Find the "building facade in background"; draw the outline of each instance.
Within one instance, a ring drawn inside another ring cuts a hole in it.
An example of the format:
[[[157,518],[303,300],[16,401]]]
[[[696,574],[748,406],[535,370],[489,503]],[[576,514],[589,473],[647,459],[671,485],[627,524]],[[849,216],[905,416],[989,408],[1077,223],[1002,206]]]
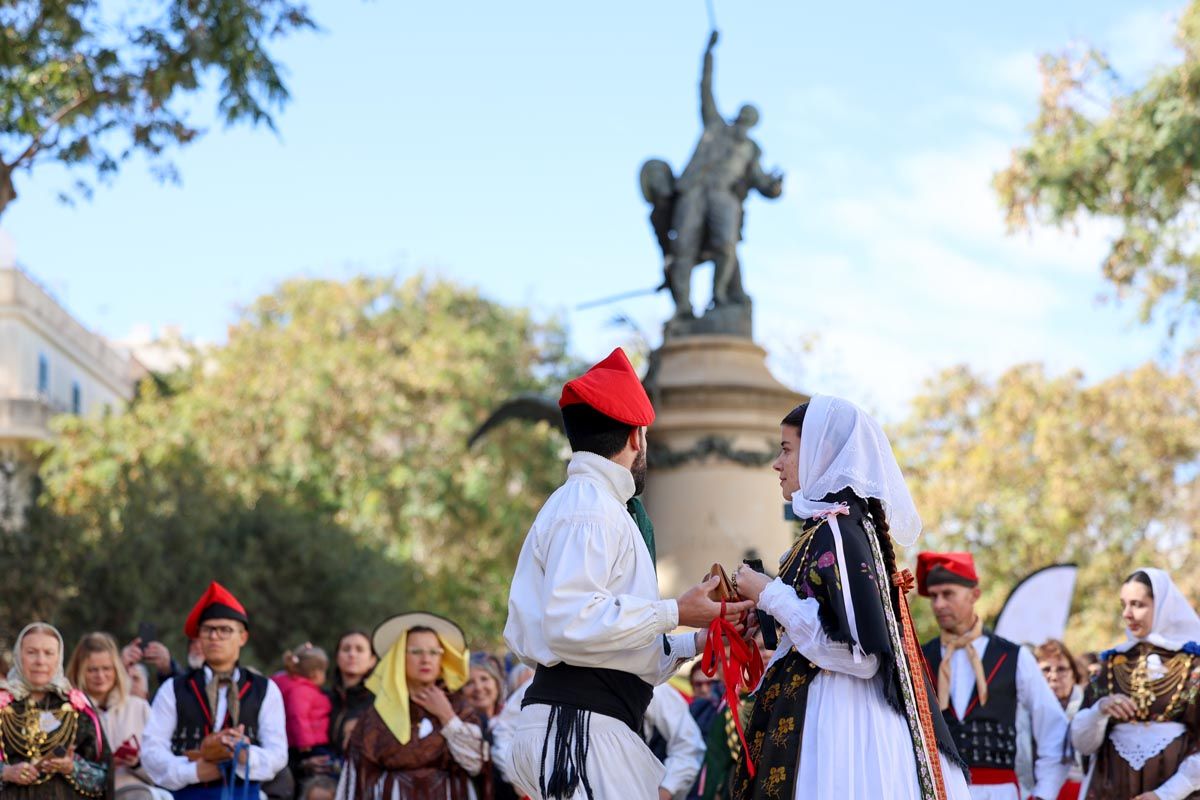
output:
[[[0,527],[10,529],[20,523],[33,495],[36,470],[32,446],[53,436],[50,421],[55,415],[70,414],[89,416],[122,412],[134,395],[137,383],[147,372],[133,356],[82,325],[42,287],[18,266],[0,266]]]

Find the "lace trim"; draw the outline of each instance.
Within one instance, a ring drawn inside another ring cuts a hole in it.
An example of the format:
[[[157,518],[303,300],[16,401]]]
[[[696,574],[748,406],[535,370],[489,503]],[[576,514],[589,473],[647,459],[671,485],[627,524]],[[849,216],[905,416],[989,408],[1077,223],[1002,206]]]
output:
[[[1134,770],[1141,770],[1148,761],[1161,753],[1169,745],[1186,731],[1186,726],[1177,722],[1155,722],[1153,723],[1123,723],[1115,725],[1109,735],[1116,751]]]

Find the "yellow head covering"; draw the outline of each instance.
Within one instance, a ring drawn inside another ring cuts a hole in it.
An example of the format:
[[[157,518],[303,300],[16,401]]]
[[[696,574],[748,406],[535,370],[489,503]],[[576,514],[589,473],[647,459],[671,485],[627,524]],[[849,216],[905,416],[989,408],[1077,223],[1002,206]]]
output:
[[[409,627],[427,627],[433,629],[443,650],[440,677],[449,691],[459,690],[469,680],[469,652],[457,627],[443,618],[422,614],[413,614],[391,619],[380,626],[373,638],[378,643],[385,628],[396,623],[409,622],[401,631],[366,682],[366,687],[375,694],[374,707],[389,729],[401,744],[406,744],[412,739],[412,726],[409,711],[409,696],[406,673],[407,638]],[[418,617],[432,617],[440,624],[431,624]],[[453,632],[442,629],[448,624],[454,628]]]

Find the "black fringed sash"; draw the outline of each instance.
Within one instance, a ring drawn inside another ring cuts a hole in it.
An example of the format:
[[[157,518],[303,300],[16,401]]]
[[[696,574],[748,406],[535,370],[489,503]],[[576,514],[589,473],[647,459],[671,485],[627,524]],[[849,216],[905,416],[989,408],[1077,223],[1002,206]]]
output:
[[[591,713],[599,713],[621,721],[641,737],[645,712],[652,698],[653,687],[635,675],[611,669],[583,667],[561,663],[553,667],[538,666],[522,703],[522,707],[536,704],[545,705],[550,708],[542,751],[539,787],[544,798],[571,798],[582,783],[587,797],[592,800],[593,794],[587,774],[586,765],[590,742]],[[551,755],[549,775],[546,768],[547,755]]]

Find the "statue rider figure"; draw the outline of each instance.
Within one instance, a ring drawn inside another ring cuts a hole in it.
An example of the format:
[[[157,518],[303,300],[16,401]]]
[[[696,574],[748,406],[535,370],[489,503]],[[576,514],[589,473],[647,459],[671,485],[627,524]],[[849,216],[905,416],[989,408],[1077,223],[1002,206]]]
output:
[[[675,183],[675,193],[671,224],[674,233],[666,263],[667,279],[676,307],[675,319],[693,318],[690,296],[691,272],[702,261],[711,258],[715,264],[712,295],[714,307],[748,302],[741,285],[736,246],[741,237],[744,199],[752,188],[769,198],[778,198],[782,192],[783,173],[766,173],[760,165],[761,148],[748,136],[759,120],[759,113],[753,105],[743,105],[732,122],[726,122],[719,113],[713,93],[713,50],[718,41],[718,33],[713,31],[704,56],[700,91],[703,132],[689,162]]]

